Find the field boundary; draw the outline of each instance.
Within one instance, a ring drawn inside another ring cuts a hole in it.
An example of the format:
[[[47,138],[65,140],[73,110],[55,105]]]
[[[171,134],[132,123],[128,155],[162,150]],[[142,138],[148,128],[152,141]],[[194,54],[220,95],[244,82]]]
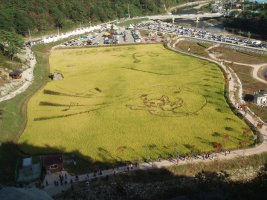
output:
[[[190,158],[182,160],[174,158],[168,160],[164,159],[165,160],[151,161],[143,162],[138,164],[131,169],[131,171],[138,170],[146,170],[169,167],[176,165],[185,165],[191,163],[210,162],[214,159],[207,159],[203,160],[198,158]],[[253,147],[242,149],[237,149],[232,151],[231,154],[226,156],[224,153],[215,153],[215,160],[226,160],[243,156],[258,154],[266,151],[267,147],[267,141],[265,141],[254,148]],[[87,180],[94,179],[98,177],[104,177],[112,175],[118,173],[123,173],[127,172],[127,167],[129,170],[129,165],[124,166],[126,165],[115,168],[117,169],[109,169],[101,171],[101,174],[91,173],[84,174],[78,175],[78,180],[82,181]],[[45,181],[47,180],[50,183],[49,186],[45,187],[44,190],[51,194],[55,194],[59,193],[63,190],[70,188],[70,183],[62,187],[54,187],[53,182],[53,177],[49,175],[45,176]],[[213,60],[190,54],[185,53],[175,49],[170,46],[170,42],[164,45],[164,46],[175,52],[181,53],[190,56],[213,63],[219,66],[222,71],[225,71],[224,66],[220,63]],[[226,82],[225,87],[229,85],[229,100],[231,103],[232,97],[230,93],[231,92],[230,88],[234,86],[233,82],[227,81],[225,76]],[[75,175],[68,174],[68,178],[69,177],[74,180],[77,179]],[[264,126],[265,129],[260,131],[266,134],[266,127]],[[236,110],[237,112],[243,115],[242,111]],[[236,108],[236,104],[234,102],[232,107]],[[66,173],[68,172],[63,172]]]
[[[235,115],[236,115],[239,117],[243,116],[242,120],[246,122],[253,132],[257,134],[257,135],[260,134],[259,139],[262,138],[262,139],[258,142],[262,141],[260,145],[263,145],[265,142],[267,146],[267,140],[264,140],[263,138],[266,137],[267,137],[267,128],[265,122],[263,127],[259,130],[256,126],[255,119],[253,118],[249,119],[246,117],[247,113],[243,112],[239,109],[237,108],[241,105],[239,105],[235,102],[234,101],[234,97],[231,98],[229,95],[230,93],[230,89],[229,82],[233,80],[231,77],[227,83],[228,85],[227,93],[228,98],[226,98],[226,99],[228,103]],[[184,37],[177,37],[176,40],[176,42],[172,43],[172,45],[171,47],[171,43],[167,43],[166,46],[168,48],[173,51],[198,58],[204,60],[211,62],[217,65],[218,65],[225,75],[231,71],[233,72],[233,71],[229,66],[230,71],[227,71],[227,67],[222,64],[224,63],[219,63],[218,61],[193,54],[182,51],[173,47],[178,43],[180,39],[184,39]],[[236,74],[234,72],[234,74],[238,80],[239,83],[241,83],[241,82]],[[240,94],[240,90],[239,93],[239,97],[241,100]],[[251,120],[255,122],[253,123],[251,122],[250,120]],[[267,149],[263,151],[264,153],[265,151],[266,153]],[[261,122],[262,120],[258,117]],[[231,86],[234,87],[235,87],[235,85]],[[230,77],[232,76],[231,74]],[[242,88],[242,83],[241,85]],[[242,90],[241,93],[242,95]]]
[[[99,48],[108,48],[124,46],[135,46],[144,45],[148,45],[163,44],[163,42],[146,43],[142,43],[143,42],[139,43],[130,43],[116,44],[102,45],[86,46],[78,46],[68,47],[64,47],[58,46],[60,45],[55,46],[54,50],[71,49],[69,50],[74,49],[82,49]]]
[[[48,81],[48,78],[47,80],[43,80],[45,81],[39,85],[35,90],[32,90],[30,94],[28,94],[26,98],[21,107],[21,112],[23,116],[24,119],[22,125],[21,123],[21,128],[17,134],[16,133],[12,139],[12,142],[17,143],[18,140],[23,133],[26,127],[28,120],[27,111],[29,100],[34,96],[36,92],[43,88],[44,88]],[[46,67],[47,72],[51,71],[50,70],[50,66],[49,63]],[[48,56],[48,60],[50,55],[51,47],[48,53],[47,52]],[[18,148],[20,152],[24,152],[19,148]]]
[[[180,41],[188,38],[179,37],[175,43],[170,43],[166,44],[165,47],[172,51],[180,53],[185,55],[190,56],[207,61],[208,61],[217,65],[223,74],[225,79],[224,86],[224,96],[226,101],[233,113],[235,115],[241,119],[241,120],[246,122],[246,123],[250,128],[253,132],[253,133],[259,137],[258,144],[262,143],[263,142],[262,135],[252,123],[244,117],[242,113],[237,109],[231,100],[229,95],[230,93],[229,86],[229,82],[225,80],[227,80],[227,73],[220,63],[219,63],[215,60],[214,60],[197,55],[196,55],[192,53],[188,53],[178,49],[173,49],[176,44]],[[248,147],[243,147],[245,148],[237,148],[240,149],[245,149]],[[170,44],[174,47],[172,49],[170,45]],[[250,148],[253,148],[253,146],[250,146]],[[230,68],[229,66],[230,70],[234,71]]]
[[[233,49],[239,51],[252,52],[260,54],[267,55],[267,50],[255,48],[255,47],[246,46],[242,46],[235,44],[231,44],[223,42],[217,41],[213,41],[201,38],[197,38],[186,36],[180,36],[180,39],[183,39],[189,41],[197,41],[209,43],[214,44],[220,44],[224,45],[224,47],[231,49]]]

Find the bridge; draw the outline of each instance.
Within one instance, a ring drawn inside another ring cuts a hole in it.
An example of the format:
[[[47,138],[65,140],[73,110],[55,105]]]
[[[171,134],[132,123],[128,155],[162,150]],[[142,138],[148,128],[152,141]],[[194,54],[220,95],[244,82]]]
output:
[[[204,14],[189,14],[175,15],[171,14],[167,15],[161,15],[149,16],[148,18],[151,20],[163,20],[172,19],[174,23],[174,19],[193,19],[197,20],[205,18],[218,18],[223,16],[223,14],[219,13],[206,13]]]

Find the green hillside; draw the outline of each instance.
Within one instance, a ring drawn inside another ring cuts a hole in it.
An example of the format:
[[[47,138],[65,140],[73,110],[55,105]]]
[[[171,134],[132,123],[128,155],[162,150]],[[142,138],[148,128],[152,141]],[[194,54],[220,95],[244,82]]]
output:
[[[107,0],[0,0],[0,28],[9,31],[13,31],[26,36],[29,28],[33,32],[44,32],[52,29],[56,27],[63,28],[69,28],[79,23],[100,22],[123,17],[127,17],[128,3],[131,16],[149,15],[150,14],[164,12],[165,8],[174,5],[185,2],[185,0]]]

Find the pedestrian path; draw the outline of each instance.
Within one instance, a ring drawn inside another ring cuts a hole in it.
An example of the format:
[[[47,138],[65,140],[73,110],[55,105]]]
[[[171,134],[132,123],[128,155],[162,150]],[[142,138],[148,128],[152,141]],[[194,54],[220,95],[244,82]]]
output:
[[[266,81],[259,77],[258,73],[261,68],[266,67],[267,67],[267,63],[259,64],[251,64],[238,62],[234,62],[227,60],[223,60],[223,62],[228,63],[244,66],[248,66],[252,68],[253,69],[252,72],[252,77],[258,81],[263,83],[267,84],[267,81]],[[213,59],[217,61],[219,61],[222,59],[218,59],[214,54],[209,52],[209,50],[210,50],[216,47],[221,46],[219,44],[217,45],[215,45],[207,49],[209,56]]]
[[[90,184],[90,180],[100,177],[104,177],[109,176],[116,174],[126,173],[137,170],[145,170],[169,167],[177,165],[182,165],[203,162],[208,162],[216,160],[223,160],[236,158],[246,156],[258,154],[265,152],[267,152],[267,127],[265,124],[258,130],[263,136],[263,143],[260,144],[252,148],[242,149],[237,150],[233,151],[229,154],[221,153],[215,153],[207,159],[203,159],[203,157],[190,158],[186,159],[180,159],[176,158],[169,160],[163,160],[152,162],[146,162],[134,165],[123,166],[112,169],[107,170],[99,171],[95,173],[84,174],[76,176],[72,176],[65,171],[59,173],[46,175],[43,183],[44,187],[44,191],[53,196],[69,189],[73,183],[78,182],[84,181]],[[227,67],[222,63],[215,61],[211,59],[202,57],[179,51],[175,47],[175,46],[179,40],[175,40],[177,41],[171,46],[170,42],[167,44],[168,48],[174,51],[185,54],[212,62],[217,64],[226,72],[229,83],[229,98],[231,102],[240,113],[250,122],[257,128],[258,119],[253,116],[248,112],[246,112],[240,109],[240,101],[242,104],[242,85],[239,79],[233,71],[227,69]],[[65,177],[66,173],[66,183],[60,184],[59,186],[55,186],[54,182],[59,180],[59,175],[61,174]],[[237,87],[241,87],[238,94],[239,101],[236,100],[234,93]],[[233,80],[237,80],[236,82]]]

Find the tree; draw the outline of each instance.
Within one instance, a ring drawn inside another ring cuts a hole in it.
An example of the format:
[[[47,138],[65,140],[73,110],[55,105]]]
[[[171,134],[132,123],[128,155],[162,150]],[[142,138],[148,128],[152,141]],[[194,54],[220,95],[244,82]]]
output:
[[[227,142],[229,141],[230,137],[228,134],[224,134],[222,140],[223,138],[222,145],[224,149],[225,147]]]
[[[12,60],[16,54],[21,52],[21,51],[24,47],[24,42],[21,36],[20,36],[13,32],[3,31],[5,30],[0,30],[0,50],[2,53],[4,55],[8,57]]]
[[[15,26],[15,28],[17,33],[22,35],[24,36],[28,34],[28,30],[33,28],[34,27],[32,19],[28,16],[27,15],[26,13],[20,10],[18,11],[14,14]]]
[[[164,8],[164,4],[168,7],[186,2],[183,0],[108,0],[0,0],[0,29],[7,31],[15,31],[20,34],[25,35],[27,34],[29,29],[33,32],[40,32],[50,30],[56,27],[65,28],[74,23],[81,23],[90,21],[95,22],[113,20],[117,18],[125,17],[125,11],[128,11],[128,3],[131,16],[147,15],[165,12]]]
[[[223,145],[221,143],[217,142],[212,142],[212,145],[216,153],[218,153],[222,151]]]
[[[248,37],[250,40],[251,36],[251,33],[249,31],[248,33]]]

